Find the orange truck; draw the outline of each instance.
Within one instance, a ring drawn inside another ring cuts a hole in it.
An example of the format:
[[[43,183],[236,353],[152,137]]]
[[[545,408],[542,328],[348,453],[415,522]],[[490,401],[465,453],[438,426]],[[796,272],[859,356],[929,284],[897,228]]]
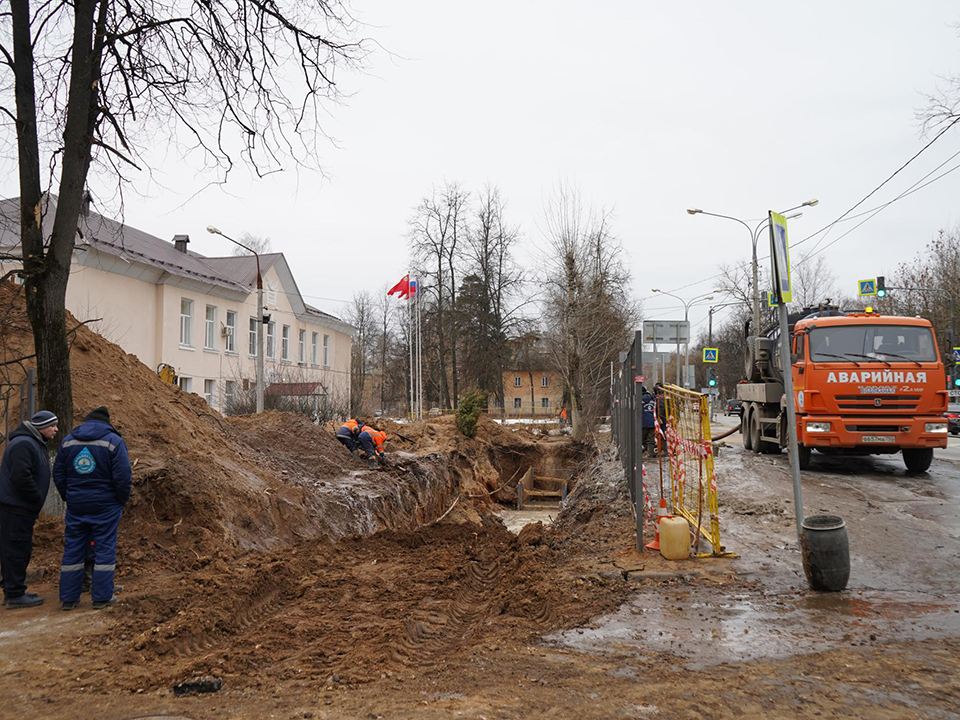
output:
[[[947,447],[947,392],[945,372],[931,323],[923,318],[891,316],[862,312],[844,313],[832,308],[800,312],[788,318],[792,339],[791,359],[800,467],[810,468],[813,449],[825,455],[902,454],[906,467],[912,471],[926,471],[932,463],[934,449]],[[764,336],[748,336],[744,362],[746,379],[737,386],[737,396],[742,402],[741,430],[745,448],[760,453],[778,453],[787,443],[787,417],[779,351],[779,331],[776,327]]]

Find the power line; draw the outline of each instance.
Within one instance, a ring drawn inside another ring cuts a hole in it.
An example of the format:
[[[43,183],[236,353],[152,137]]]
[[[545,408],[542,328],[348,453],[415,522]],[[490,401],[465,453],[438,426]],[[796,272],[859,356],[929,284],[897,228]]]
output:
[[[811,257],[834,244],[891,204],[918,191],[949,174],[960,167],[956,166],[918,187],[916,183],[894,199],[875,208],[851,217],[847,217],[850,213],[873,195],[909,165],[935,142],[960,121],[960,117],[957,117],[945,127],[932,139],[874,189],[836,219],[822,228],[792,245],[795,247],[829,230],[839,223],[869,214],[867,218],[833,241],[819,250],[812,251],[804,259]],[[711,276],[697,280],[671,289],[670,292],[677,292],[722,277],[724,273],[718,273]],[[920,182],[952,159],[960,155],[959,151],[953,155],[917,182]],[[758,257],[758,262],[768,259],[769,255]]]
[[[960,115],[947,125],[935,136],[881,183],[835,220],[806,238],[794,244],[796,246],[829,229],[841,221],[855,209],[872,196],[882,188],[938,140],[960,120]]]

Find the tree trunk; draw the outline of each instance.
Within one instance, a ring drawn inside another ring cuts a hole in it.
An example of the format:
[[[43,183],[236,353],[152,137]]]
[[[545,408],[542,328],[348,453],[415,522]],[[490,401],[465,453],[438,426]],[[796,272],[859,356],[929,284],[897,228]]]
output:
[[[40,215],[39,156],[37,148],[35,92],[33,81],[34,60],[29,47],[29,1],[13,0],[15,50],[20,56],[16,63],[18,122],[18,143],[21,173],[21,225],[27,310],[33,332],[37,361],[40,407],[53,412],[60,418],[61,436],[72,427],[73,403],[65,308],[65,297],[85,185],[91,159],[93,134],[99,110],[95,103],[108,3],[103,0],[95,24],[97,0],[76,0],[67,116],[63,134],[63,148],[58,200],[49,247],[44,250]]]

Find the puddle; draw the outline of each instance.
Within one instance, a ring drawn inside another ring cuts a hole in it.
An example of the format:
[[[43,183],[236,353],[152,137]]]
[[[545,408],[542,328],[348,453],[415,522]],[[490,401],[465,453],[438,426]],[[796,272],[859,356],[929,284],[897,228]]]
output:
[[[960,605],[954,600],[927,594],[904,592],[880,592],[785,595],[742,594],[724,598],[706,589],[675,590],[642,592],[614,613],[598,619],[593,627],[577,628],[545,637],[546,643],[581,651],[636,650],[671,653],[683,659],[688,669],[698,669],[718,664],[775,658],[883,642],[948,637],[960,634]]]
[[[525,525],[541,521],[545,526],[551,524],[560,513],[559,509],[540,510],[536,509],[514,510],[503,508],[496,513],[504,523],[509,531],[517,535]]]

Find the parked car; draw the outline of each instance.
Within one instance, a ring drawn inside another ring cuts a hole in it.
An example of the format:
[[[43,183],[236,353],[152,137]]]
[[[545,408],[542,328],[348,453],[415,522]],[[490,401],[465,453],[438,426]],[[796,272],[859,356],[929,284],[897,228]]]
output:
[[[960,404],[956,403],[949,403],[946,416],[948,421],[948,430],[951,435],[960,435]]]
[[[729,399],[724,406],[724,415],[727,416],[735,415],[739,417],[742,415],[742,404],[740,400],[734,399]]]

